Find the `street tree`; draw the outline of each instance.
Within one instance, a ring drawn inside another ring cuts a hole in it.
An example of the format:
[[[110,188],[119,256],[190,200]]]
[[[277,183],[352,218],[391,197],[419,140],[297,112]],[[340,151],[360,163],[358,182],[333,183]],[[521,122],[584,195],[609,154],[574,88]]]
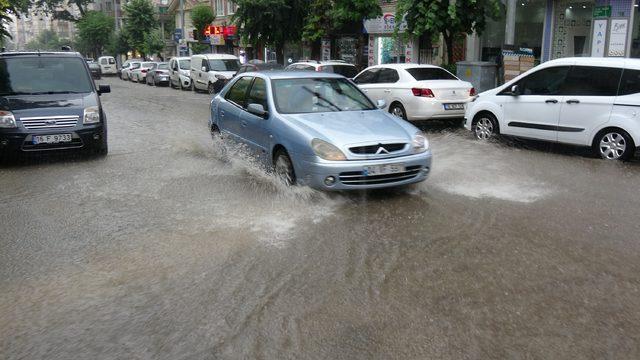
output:
[[[25,47],[26,50],[38,50],[59,51],[62,46],[70,46],[72,42],[68,39],[60,39],[56,32],[48,29],[45,29],[33,40],[26,44]]]
[[[274,46],[276,49],[277,59],[279,63],[284,63],[284,46],[286,42],[296,42],[301,40],[301,36],[308,10],[309,0],[235,0],[238,7],[232,18],[232,22],[236,23],[244,41],[253,45],[256,49],[260,43]]]
[[[125,29],[121,29],[116,33],[112,34],[111,38],[106,48],[107,52],[115,56],[117,54],[126,54],[130,51],[133,51],[133,47],[130,45],[130,41],[127,33]]]
[[[89,11],[76,23],[78,43],[86,50],[84,51],[92,54],[96,58],[100,56],[108,44],[112,37],[115,22],[113,17],[109,16],[102,12],[93,11]]]
[[[160,54],[164,48],[165,44],[163,34],[161,29],[156,29],[144,35],[145,36],[144,49],[144,53],[151,55],[155,55],[160,56]]]
[[[453,45],[455,37],[461,34],[471,34],[475,32],[480,34],[485,30],[487,19],[496,19],[499,15],[499,9],[500,0],[397,0],[396,29],[401,25],[403,17],[406,22],[407,28],[404,34],[418,36],[425,34],[442,35],[446,47],[447,57],[446,64],[453,64]]]
[[[145,39],[148,33],[149,33],[157,27],[157,22],[154,16],[154,8],[152,2],[149,0],[132,0],[122,7],[126,17],[124,27],[128,37],[129,44],[133,49],[138,51],[144,58],[145,54]]]
[[[336,32],[344,26],[355,22],[359,23],[363,20],[374,18],[382,15],[382,11],[378,0],[312,0],[309,6],[309,11],[305,19],[305,23],[302,36],[304,40],[315,41]]]
[[[194,27],[196,31],[196,35],[195,39],[199,42],[191,45],[192,52],[197,54],[205,52],[210,49],[210,46],[201,42],[205,39],[204,32],[205,28],[210,25],[215,18],[215,16],[211,7],[207,5],[202,4],[194,7],[191,11],[191,19]]]

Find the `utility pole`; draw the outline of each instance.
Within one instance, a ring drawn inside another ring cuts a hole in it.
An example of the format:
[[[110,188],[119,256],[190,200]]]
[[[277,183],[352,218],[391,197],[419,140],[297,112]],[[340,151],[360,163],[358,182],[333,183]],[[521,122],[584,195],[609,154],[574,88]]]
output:
[[[186,38],[185,29],[184,5],[184,0],[180,0],[179,7],[180,5],[180,19],[181,37],[180,41],[179,41],[177,54],[178,56],[182,56],[181,51],[181,46],[183,42],[184,42]]]

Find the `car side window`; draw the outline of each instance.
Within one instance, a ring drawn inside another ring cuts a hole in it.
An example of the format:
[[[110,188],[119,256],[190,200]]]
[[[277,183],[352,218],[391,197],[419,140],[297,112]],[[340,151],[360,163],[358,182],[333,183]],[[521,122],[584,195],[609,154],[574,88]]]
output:
[[[246,76],[236,81],[232,86],[227,93],[225,97],[226,100],[231,102],[240,107],[245,108],[247,104],[246,105],[247,95],[247,91],[254,77]]]
[[[618,92],[618,96],[622,96],[627,95],[640,93],[640,70],[624,69]]]
[[[178,71],[178,63],[177,61],[173,61],[173,65],[172,67],[174,71]]]
[[[355,84],[367,84],[376,83],[380,68],[375,68],[373,69],[366,70],[354,79]]]
[[[570,67],[568,66],[559,66],[555,67],[552,67],[540,70],[531,74],[520,80],[517,84],[519,86],[521,95],[558,95],[560,91]]]
[[[573,66],[569,71],[567,76],[561,89],[560,95],[587,96],[616,96],[622,73],[622,68],[597,67],[593,66]]]
[[[378,78],[376,82],[379,83],[394,83],[398,81],[399,80],[399,76],[396,70],[387,68],[383,68],[379,73]]]
[[[207,59],[202,59],[201,65],[201,69],[202,68],[206,69],[203,71],[207,71],[209,70],[209,66],[207,65],[209,65]]]
[[[266,111],[268,109],[267,94],[267,88],[265,80],[261,78],[255,78],[254,82],[249,93],[247,104],[255,103],[257,104],[261,104]]]

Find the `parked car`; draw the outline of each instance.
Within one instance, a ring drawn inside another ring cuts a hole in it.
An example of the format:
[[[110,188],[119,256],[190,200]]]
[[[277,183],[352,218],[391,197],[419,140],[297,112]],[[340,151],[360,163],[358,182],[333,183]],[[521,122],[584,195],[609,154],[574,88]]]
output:
[[[287,71],[313,71],[333,73],[339,74],[352,79],[358,72],[356,66],[341,60],[317,61],[310,60],[312,61],[302,61],[293,63],[286,68]]]
[[[127,60],[122,66],[120,79],[125,80],[130,80],[130,73],[134,70],[140,67],[142,62],[138,60]]]
[[[349,80],[339,75],[319,72],[282,72],[246,72],[234,79],[211,101],[209,126],[212,133],[246,145],[267,167],[274,169],[275,174],[287,184],[299,184],[327,190],[366,189],[405,185],[422,181],[427,178],[431,164],[431,154],[426,136],[413,125],[378,109],[385,104],[381,100],[377,106]]]
[[[115,58],[111,56],[103,56],[98,58],[98,62],[100,66],[101,70],[102,75],[115,75],[117,74],[117,70]]]
[[[154,62],[142,62],[138,68],[132,69],[129,75],[130,80],[134,82],[141,83],[146,83],[146,77],[147,73],[153,65],[158,64]]]
[[[640,121],[636,115],[640,104],[640,60],[617,58],[563,58],[546,62],[528,71],[498,88],[481,93],[469,106],[465,115],[465,127],[473,132],[478,139],[490,139],[498,134],[591,147],[596,155],[608,160],[623,160],[632,157],[640,143]]]
[[[242,73],[249,72],[265,71],[269,71],[282,70],[283,66],[275,62],[251,62],[246,64],[241,65],[236,75],[236,76]]]
[[[0,157],[6,158],[18,152],[23,153],[65,149],[83,149],[100,154],[107,154],[108,150],[106,117],[101,105],[99,95],[110,92],[109,85],[95,85],[88,66],[80,53],[64,52],[13,52],[0,54],[0,115]]]
[[[207,91],[211,94],[218,93],[231,78],[233,78],[240,67],[239,59],[235,55],[221,54],[204,54],[191,56],[191,82],[194,91],[202,90]]]
[[[147,73],[146,79],[146,83],[153,86],[160,85],[169,85],[169,64],[165,62],[161,63],[157,63],[152,66]]]
[[[191,58],[187,57],[175,57],[170,59],[169,64],[170,86],[181,89],[190,89],[191,85],[190,72]]]
[[[473,99],[475,91],[471,83],[461,80],[443,68],[431,65],[405,64],[384,64],[370,67],[362,71],[354,78],[354,82],[374,101],[382,99],[388,104],[386,110],[392,114],[403,119],[411,121],[437,119],[463,119],[466,104]]]
[[[85,59],[88,65],[93,79],[101,79],[101,70],[100,65],[93,60],[94,59]]]

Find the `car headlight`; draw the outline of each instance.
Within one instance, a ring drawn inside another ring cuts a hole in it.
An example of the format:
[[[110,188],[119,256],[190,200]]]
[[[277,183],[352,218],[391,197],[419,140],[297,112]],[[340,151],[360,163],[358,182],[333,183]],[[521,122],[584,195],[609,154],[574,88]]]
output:
[[[412,142],[413,152],[416,153],[421,153],[427,151],[429,148],[429,142],[426,136],[423,132],[419,131],[414,136]]]
[[[85,124],[89,124],[98,123],[100,120],[100,115],[99,108],[96,106],[92,106],[84,109],[83,123]]]
[[[11,112],[7,111],[0,110],[0,128],[15,128],[17,127],[15,118],[13,114]]]
[[[312,139],[311,145],[314,152],[317,156],[323,159],[333,161],[342,161],[346,160],[346,156],[344,154],[339,148],[334,145],[320,139]]]

